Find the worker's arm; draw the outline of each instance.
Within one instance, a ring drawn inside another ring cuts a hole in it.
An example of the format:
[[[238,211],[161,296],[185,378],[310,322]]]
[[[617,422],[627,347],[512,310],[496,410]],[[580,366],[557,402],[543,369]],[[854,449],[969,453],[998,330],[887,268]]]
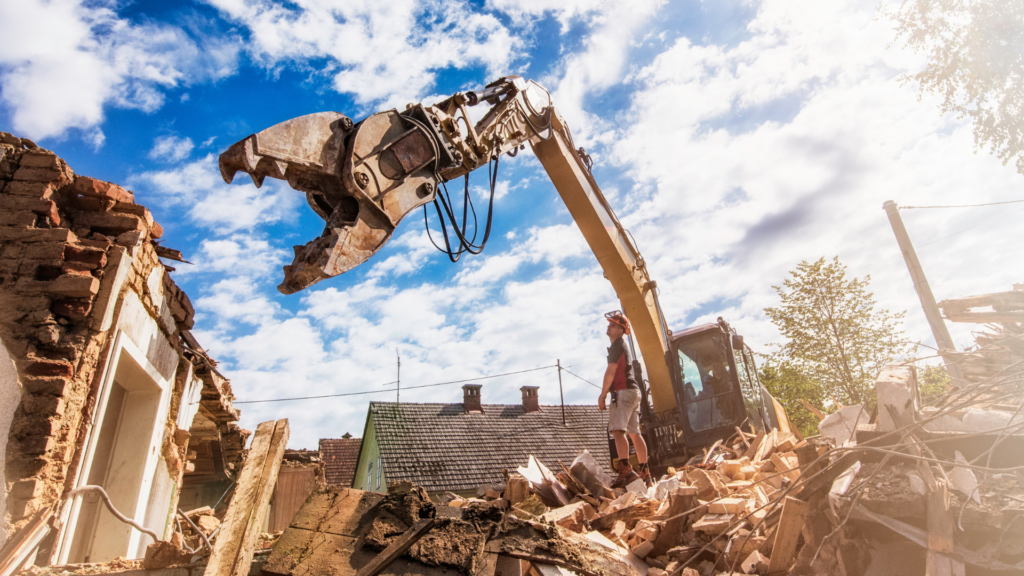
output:
[[[617,368],[617,364],[609,364],[604,375],[603,380],[602,392],[599,398],[598,405],[600,410],[605,410],[606,408],[605,399],[611,389],[614,379],[615,373]]]

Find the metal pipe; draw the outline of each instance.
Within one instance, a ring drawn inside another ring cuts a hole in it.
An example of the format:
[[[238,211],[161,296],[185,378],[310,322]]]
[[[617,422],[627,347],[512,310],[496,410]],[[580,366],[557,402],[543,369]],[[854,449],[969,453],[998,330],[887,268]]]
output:
[[[900,215],[898,205],[889,199],[883,205],[895,235],[926,317],[950,377],[958,387],[966,383],[961,368],[954,359],[948,356],[948,352],[956,352],[956,349],[926,278],[922,267]]]
[[[564,398],[561,373],[562,369],[560,363],[560,359],[556,359],[556,364],[558,371],[558,375],[560,392],[563,426],[566,426],[566,420]]]
[[[93,491],[98,492],[108,510],[119,520],[130,525],[141,532],[151,536],[156,542],[160,542],[161,538],[153,531],[139,524],[135,521],[126,517],[115,508],[106,492],[101,486],[93,485],[85,485],[68,492],[63,499],[67,499],[87,491]]]
[[[213,552],[213,548],[204,532],[190,519],[182,512],[180,508],[178,510],[178,514],[181,515],[195,532],[199,535],[202,540],[204,544],[211,553]]]

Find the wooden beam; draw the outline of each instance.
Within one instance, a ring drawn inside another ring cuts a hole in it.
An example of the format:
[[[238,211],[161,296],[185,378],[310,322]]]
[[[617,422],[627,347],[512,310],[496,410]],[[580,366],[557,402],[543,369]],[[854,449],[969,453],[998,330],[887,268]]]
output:
[[[243,466],[216,543],[203,576],[244,576],[248,574],[261,529],[277,479],[289,435],[288,420],[283,419],[259,424],[248,455]]]
[[[803,399],[799,399],[800,403],[820,420],[825,420],[826,415],[813,405],[807,401]]]
[[[751,442],[744,456],[754,461],[754,457],[760,446],[763,442],[765,438],[765,432],[763,431],[759,431]]]
[[[944,482],[938,482],[935,490],[927,493],[927,526],[928,530],[927,541],[928,547],[926,557],[926,576],[964,576],[965,572],[964,562],[955,557],[954,528],[953,514],[950,509],[949,492]]]
[[[804,523],[804,515],[809,507],[808,503],[788,496],[784,502],[781,517],[776,532],[775,540],[771,552],[768,574],[782,574],[787,572],[795,560],[794,552]]]
[[[434,518],[428,518],[417,522],[394,541],[383,551],[357,572],[356,576],[375,576],[388,567],[391,563],[402,555],[428,531],[434,526]]]

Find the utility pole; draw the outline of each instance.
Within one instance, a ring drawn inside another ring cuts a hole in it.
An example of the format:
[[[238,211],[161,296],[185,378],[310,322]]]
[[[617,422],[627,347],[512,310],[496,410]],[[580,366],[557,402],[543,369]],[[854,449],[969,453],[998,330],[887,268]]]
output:
[[[564,401],[564,395],[562,387],[562,380],[561,373],[562,369],[560,363],[560,359],[556,359],[556,363],[558,370],[558,376],[560,392],[562,414],[563,422],[563,426],[566,426],[565,406]]]
[[[955,359],[947,355],[950,352],[956,352],[956,349],[926,278],[907,231],[900,216],[898,205],[889,199],[883,205],[895,235],[926,317],[943,359],[948,373],[955,385],[962,385],[965,381],[961,367],[956,363]]]
[[[396,382],[397,386],[396,391],[396,403],[400,403],[400,368],[401,366],[399,350],[396,346],[397,371]]]

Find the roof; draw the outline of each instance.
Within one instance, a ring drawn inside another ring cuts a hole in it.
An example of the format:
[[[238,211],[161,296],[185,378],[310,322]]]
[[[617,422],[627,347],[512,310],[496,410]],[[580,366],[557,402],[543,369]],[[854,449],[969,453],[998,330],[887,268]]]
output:
[[[355,474],[362,438],[342,438],[340,439],[320,439],[319,444],[320,457],[324,464],[325,481],[329,485],[350,487]]]
[[[559,460],[568,466],[583,449],[589,450],[599,462],[609,463],[607,415],[595,406],[565,405],[566,426],[562,425],[561,406],[542,406],[540,412],[526,413],[522,405],[483,405],[483,413],[464,414],[463,404],[426,404],[371,402],[369,408],[386,478],[390,482],[409,480],[431,492],[468,490],[503,480],[503,471],[526,465],[531,454],[555,473],[559,471]]]

